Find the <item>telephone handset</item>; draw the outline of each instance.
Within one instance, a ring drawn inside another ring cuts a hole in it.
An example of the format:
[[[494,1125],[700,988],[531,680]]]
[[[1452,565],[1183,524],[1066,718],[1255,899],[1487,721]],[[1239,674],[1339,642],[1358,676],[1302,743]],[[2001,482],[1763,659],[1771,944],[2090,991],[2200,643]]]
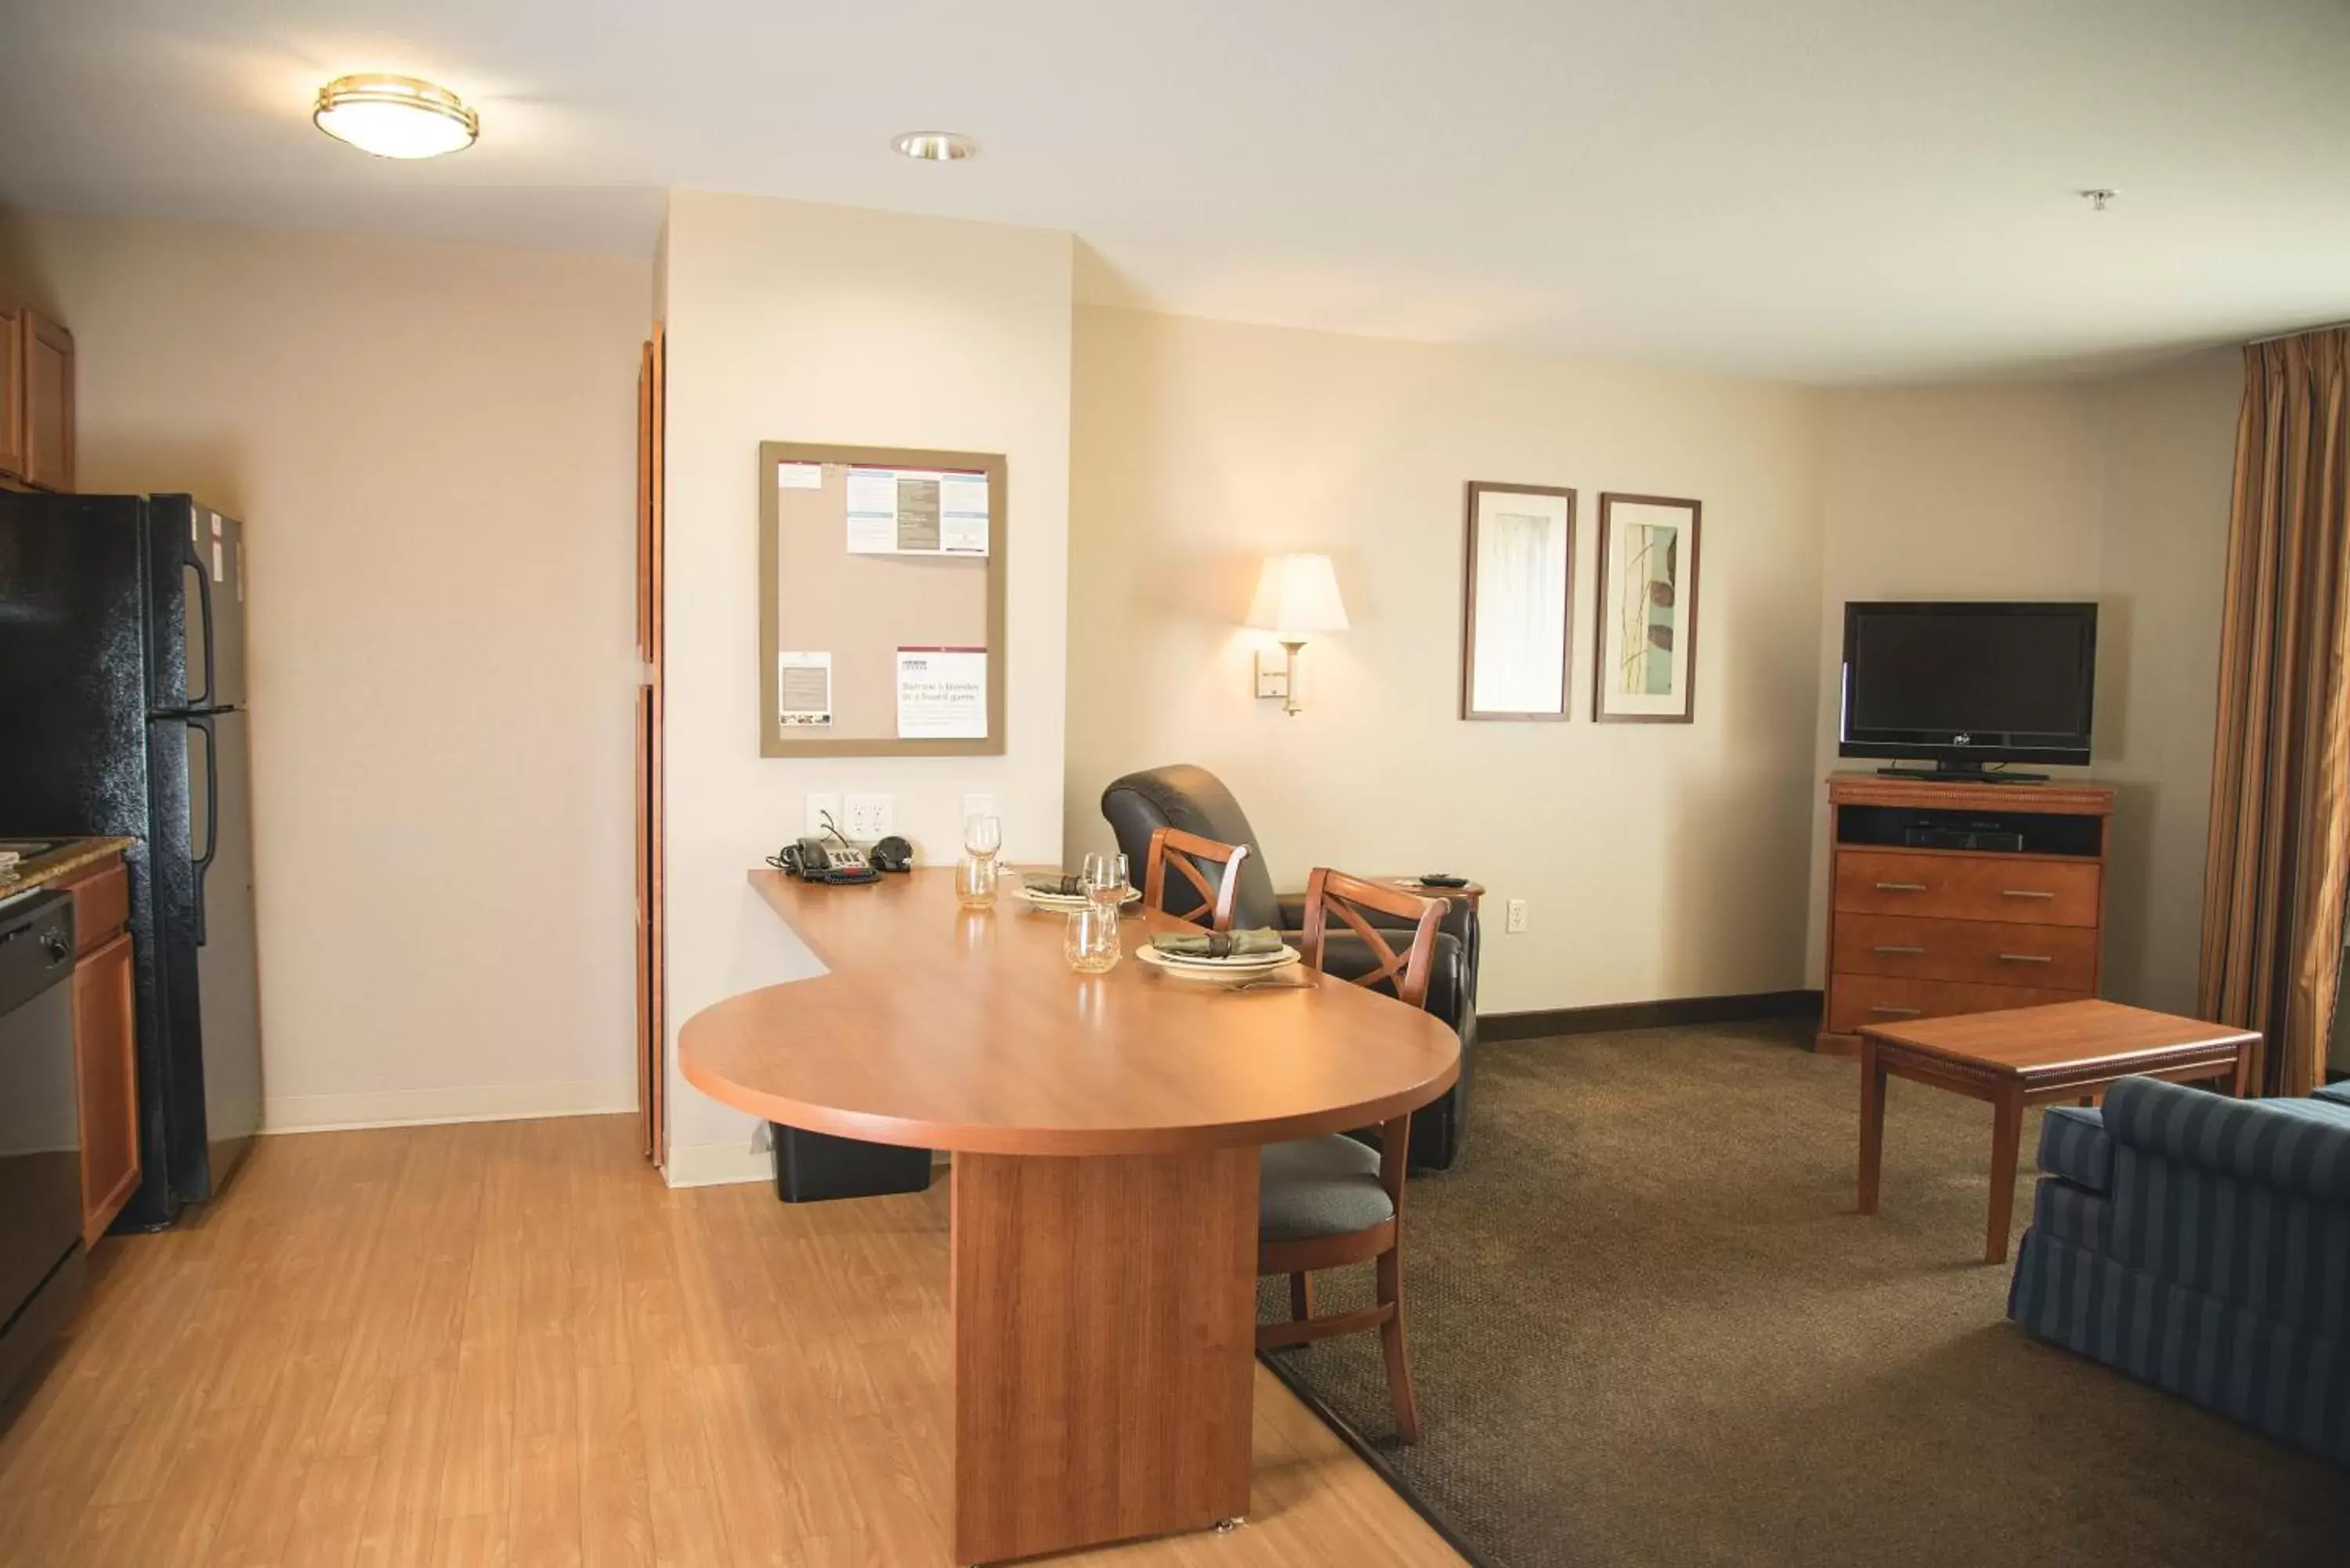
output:
[[[806,880],[838,884],[878,882],[880,875],[868,862],[863,851],[847,845],[830,844],[818,837],[806,836],[785,847],[769,862],[787,873]]]

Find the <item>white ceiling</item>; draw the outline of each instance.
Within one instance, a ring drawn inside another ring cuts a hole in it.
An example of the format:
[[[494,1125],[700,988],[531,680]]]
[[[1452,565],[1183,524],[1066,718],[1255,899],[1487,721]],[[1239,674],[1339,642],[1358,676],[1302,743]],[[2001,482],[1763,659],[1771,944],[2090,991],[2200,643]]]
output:
[[[737,191],[1067,229],[1084,239],[1084,296],[1216,317],[1438,340],[1480,342],[1818,381],[1949,378],[2098,368],[2350,316],[2350,6],[2340,0],[992,0],[980,4],[784,0],[8,0],[0,21],[0,199],[18,205],[403,233],[645,254],[669,185]],[[427,165],[370,161],[310,128],[307,104],[325,78],[357,69],[402,69],[453,87],[482,112],[477,148]],[[968,165],[914,165],[887,150],[897,131],[962,130],[985,149]],[[2095,184],[2124,192],[2103,214],[2073,194]]]

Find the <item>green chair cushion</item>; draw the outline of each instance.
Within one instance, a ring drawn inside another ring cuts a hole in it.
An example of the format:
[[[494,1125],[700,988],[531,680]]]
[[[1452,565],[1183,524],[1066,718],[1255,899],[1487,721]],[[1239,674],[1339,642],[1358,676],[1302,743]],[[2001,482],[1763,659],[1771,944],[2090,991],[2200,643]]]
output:
[[[1379,1179],[1379,1152],[1349,1137],[1331,1135],[1267,1146],[1261,1149],[1260,1241],[1282,1241],[1349,1233],[1368,1229],[1394,1216],[1394,1206]]]

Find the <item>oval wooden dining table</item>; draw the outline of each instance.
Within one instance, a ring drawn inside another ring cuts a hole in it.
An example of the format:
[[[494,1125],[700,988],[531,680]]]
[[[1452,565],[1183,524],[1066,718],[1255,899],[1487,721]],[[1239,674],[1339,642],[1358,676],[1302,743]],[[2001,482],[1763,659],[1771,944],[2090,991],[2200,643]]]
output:
[[[1440,1021],[1389,998],[1292,966],[1278,987],[1181,979],[1132,956],[1153,930],[1193,929],[1153,912],[1123,922],[1124,960],[1106,975],[1076,974],[1063,957],[1064,919],[1031,909],[1009,886],[993,909],[960,909],[949,869],[921,869],[865,887],[811,884],[755,869],[751,881],[828,972],[737,995],[695,1013],[679,1032],[679,1066],[689,1084],[725,1104],[785,1126],[890,1144],[952,1150],[951,1302],[954,1407],[954,1559],[972,1564],[1214,1525],[1246,1514],[1250,1476],[1259,1146],[1369,1126],[1430,1102],[1459,1076],[1459,1040]]]

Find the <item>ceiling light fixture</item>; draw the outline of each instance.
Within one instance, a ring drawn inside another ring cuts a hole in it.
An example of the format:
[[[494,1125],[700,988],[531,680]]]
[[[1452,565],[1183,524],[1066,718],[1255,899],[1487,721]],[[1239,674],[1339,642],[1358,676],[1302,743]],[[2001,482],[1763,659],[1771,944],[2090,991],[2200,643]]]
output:
[[[425,159],[461,151],[475,142],[479,128],[478,115],[452,91],[429,82],[397,75],[372,73],[341,77],[320,89],[313,117],[318,130],[373,155],[401,160]]]
[[[2077,194],[2090,203],[2093,211],[2104,213],[2119,193],[2117,190],[2110,188],[2088,188],[2078,191]]]
[[[952,161],[967,160],[976,155],[979,150],[977,143],[967,136],[947,131],[922,131],[904,134],[895,138],[891,144],[894,150],[906,156],[919,161]]]

